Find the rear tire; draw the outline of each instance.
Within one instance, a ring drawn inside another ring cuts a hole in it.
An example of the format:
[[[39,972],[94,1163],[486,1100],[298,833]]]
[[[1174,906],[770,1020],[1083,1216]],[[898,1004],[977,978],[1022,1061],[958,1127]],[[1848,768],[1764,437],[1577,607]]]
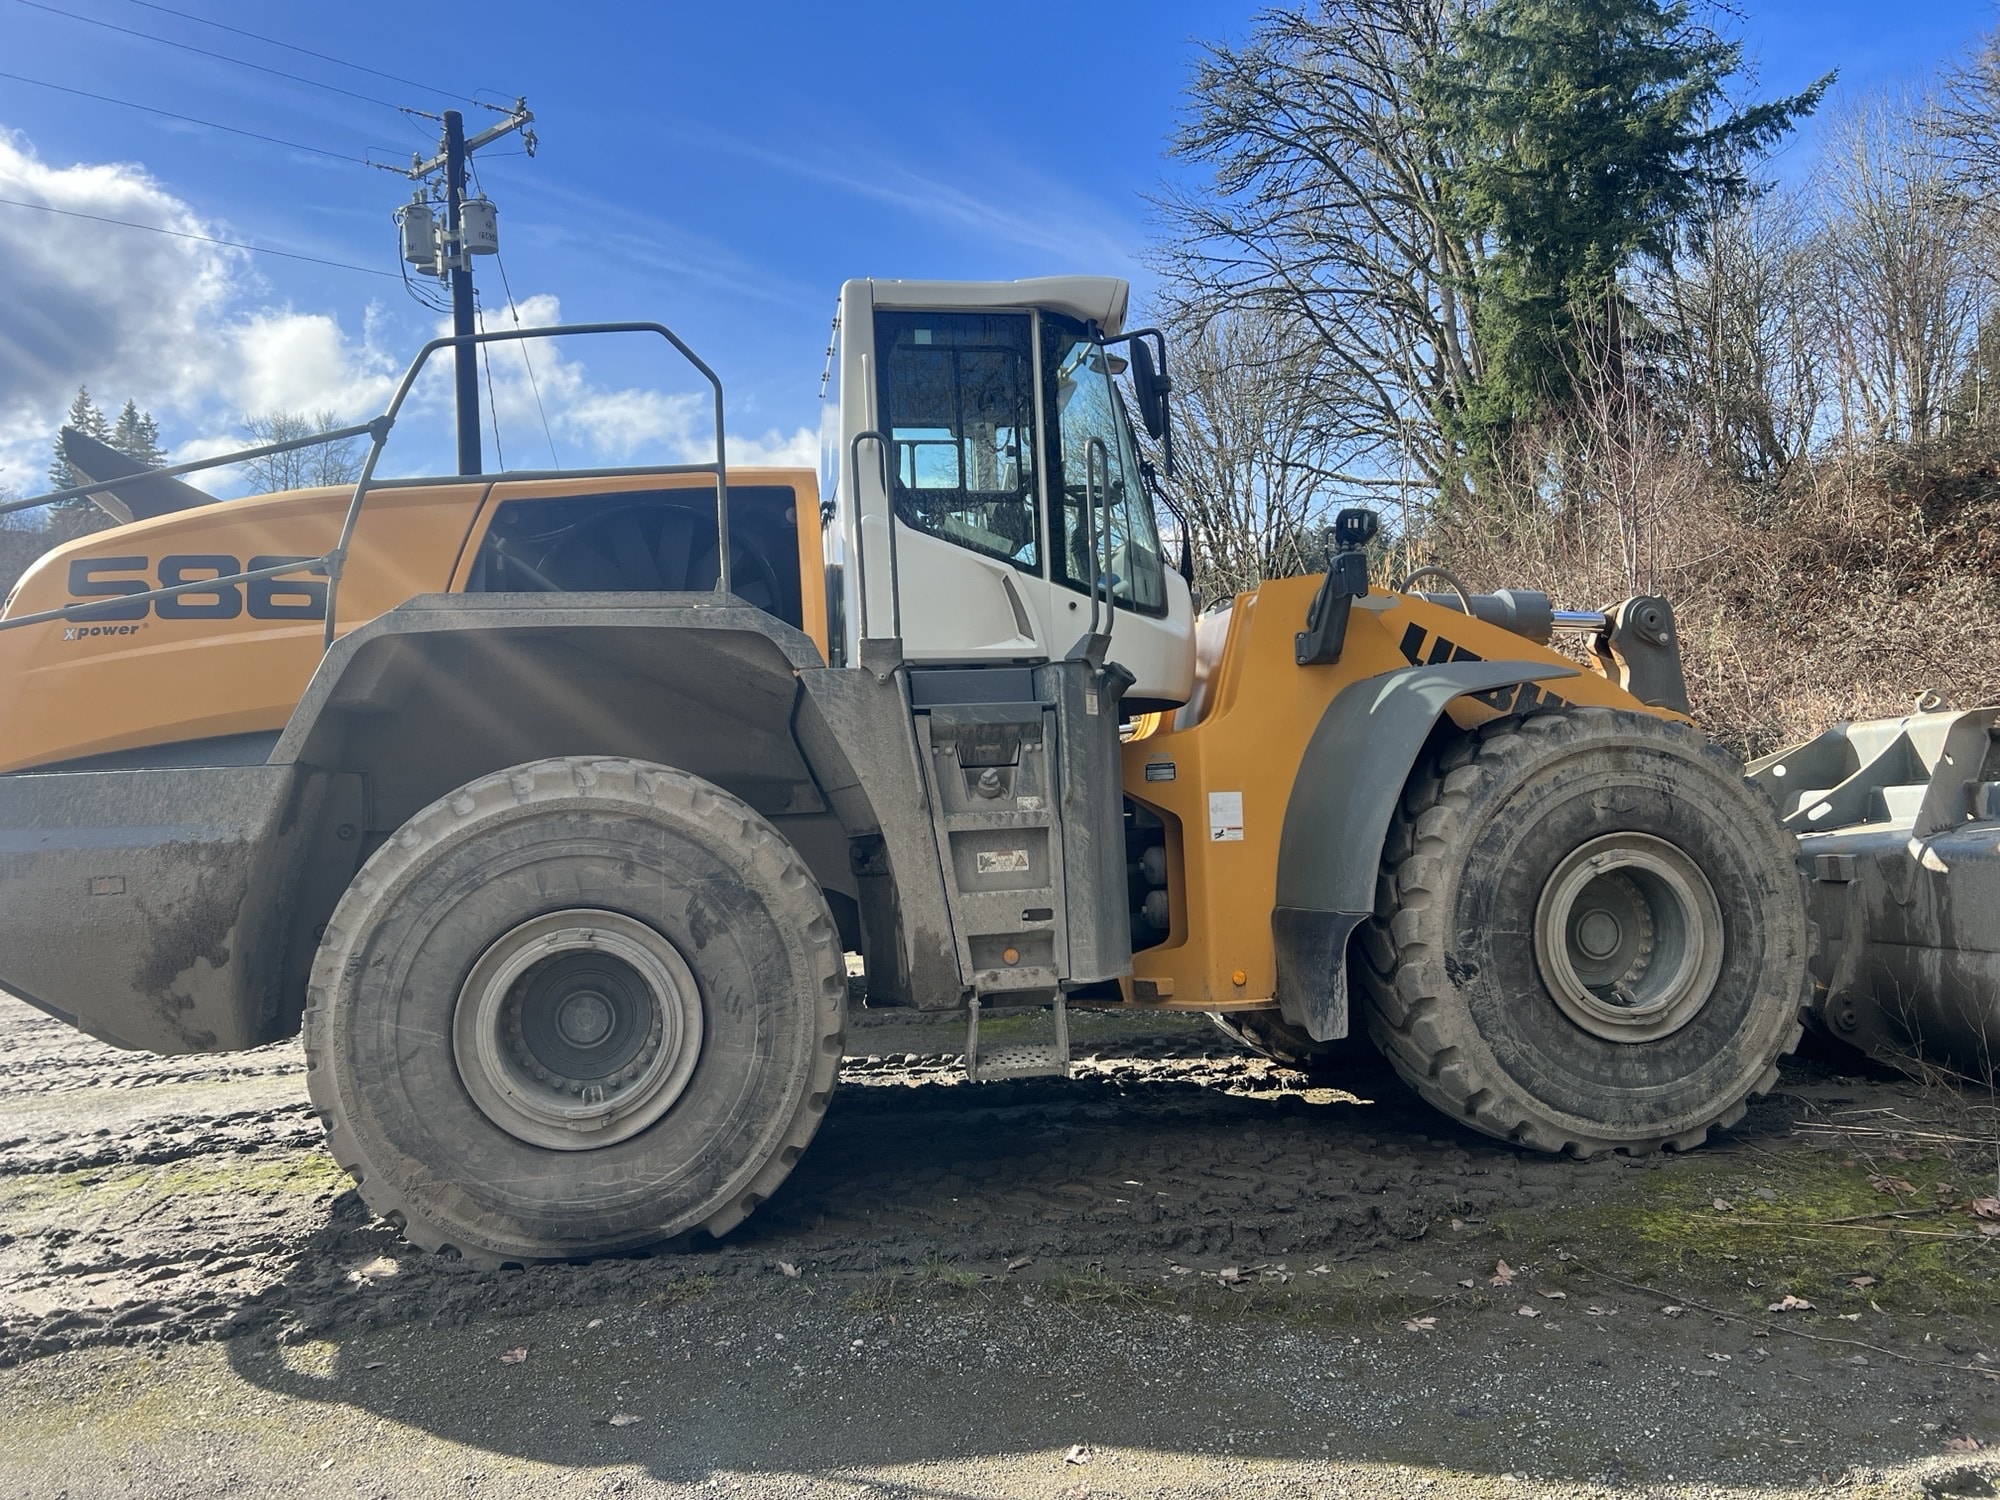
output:
[[[790,844],[746,803],[690,773],[633,761],[577,758],[534,762],[473,781],[417,814],[366,862],[334,913],[314,965],[304,1026],[311,1096],[364,1200],[415,1244],[489,1264],[569,1258],[638,1248],[699,1228],[725,1234],[777,1188],[816,1131],[838,1074],[847,990],[841,949],[821,890]]]
[[[1808,928],[1790,840],[1732,758],[1687,725],[1633,712],[1581,708],[1500,721],[1448,740],[1414,772],[1385,845],[1376,916],[1358,942],[1369,1032],[1400,1074],[1429,1102],[1482,1132],[1540,1150],[1578,1154],[1692,1147],[1742,1116],[1748,1098],[1776,1082],[1776,1061],[1796,1046],[1807,985]]]

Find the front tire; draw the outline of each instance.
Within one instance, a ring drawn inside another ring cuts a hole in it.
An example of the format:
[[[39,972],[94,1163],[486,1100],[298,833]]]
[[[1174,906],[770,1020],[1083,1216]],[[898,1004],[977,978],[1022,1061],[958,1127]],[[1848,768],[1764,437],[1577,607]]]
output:
[[[489,1264],[571,1258],[638,1248],[699,1228],[725,1234],[777,1188],[817,1128],[839,1071],[846,992],[842,954],[822,892],[787,840],[743,801],[689,773],[634,761],[575,758],[527,764],[471,782],[417,814],[368,860],[335,911],[314,966],[305,1021],[309,1092],[364,1200],[415,1244]]]
[[[1776,1082],[1776,1064],[1800,1039],[1809,933],[1790,840],[1732,758],[1687,725],[1622,710],[1579,708],[1494,723],[1447,740],[1414,773],[1386,842],[1376,915],[1359,942],[1368,1029],[1397,1070],[1425,1099],[1479,1131],[1537,1149],[1577,1154],[1692,1147],[1742,1116],[1748,1099]]]

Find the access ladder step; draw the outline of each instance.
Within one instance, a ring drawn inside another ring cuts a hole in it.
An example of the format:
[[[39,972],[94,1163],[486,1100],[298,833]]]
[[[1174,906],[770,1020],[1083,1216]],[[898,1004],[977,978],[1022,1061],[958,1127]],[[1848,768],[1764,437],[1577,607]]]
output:
[[[1072,1074],[1066,1006],[1059,992],[1053,1006],[1053,1038],[1046,1040],[990,1040],[982,1050],[980,1034],[982,1007],[977,997],[970,1004],[965,1065],[967,1081],[975,1083],[1034,1077],[1068,1077]]]

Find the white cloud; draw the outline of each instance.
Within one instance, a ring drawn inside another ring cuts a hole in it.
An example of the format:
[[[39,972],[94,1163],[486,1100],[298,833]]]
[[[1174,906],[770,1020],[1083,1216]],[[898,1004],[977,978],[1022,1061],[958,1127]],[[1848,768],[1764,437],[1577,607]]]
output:
[[[330,310],[271,305],[243,250],[72,217],[79,214],[195,235],[229,238],[138,165],[98,163],[56,167],[41,161],[22,137],[0,130],[0,197],[67,211],[63,214],[0,205],[0,483],[27,494],[43,489],[51,439],[79,384],[113,412],[127,397],[155,413],[176,461],[215,455],[243,445],[243,418],[283,410],[357,422],[382,411],[410,353],[385,308],[371,305],[355,327]],[[631,380],[609,340],[491,344],[482,361],[481,393],[488,433],[496,413],[512,467],[565,466],[705,462],[713,457],[713,406],[700,380]],[[392,442],[385,472],[419,472],[449,459],[450,362],[448,351],[435,357],[406,409],[409,438]],[[804,429],[728,437],[734,464],[815,464],[817,441]],[[542,293],[517,304],[522,326],[545,326],[562,320],[559,299]],[[228,494],[240,477],[214,472],[193,481]],[[510,316],[487,314],[490,332],[513,326]]]
[[[210,232],[187,208],[137,167],[107,163],[53,168],[40,161],[20,137],[0,131],[0,197],[67,212],[0,206],[0,273],[6,285],[0,300],[0,466],[39,470],[56,420],[79,384],[91,384],[102,394],[140,392],[159,406],[194,402],[212,384],[214,364],[227,342],[214,333],[244,256],[219,246],[116,227],[67,215],[87,214],[187,233]]]
[[[761,439],[732,434],[728,437],[728,459],[731,465],[786,467],[816,469],[819,463],[820,447],[819,437],[812,429],[800,427],[788,436],[775,429],[767,431]]]
[[[482,397],[489,396],[502,432],[510,441],[553,442],[562,461],[571,466],[607,466],[622,463],[707,463],[714,455],[713,404],[706,387],[672,391],[644,385],[609,386],[595,379],[582,354],[621,339],[628,351],[645,348],[636,335],[599,338],[492,343],[490,379],[482,379]],[[803,426],[789,435],[772,428],[759,437],[728,432],[727,455],[731,465],[816,466],[818,437]],[[560,324],[561,301],[551,294],[535,294],[516,304],[523,328]],[[512,328],[512,320],[487,316],[488,332]]]
[[[334,317],[324,313],[303,313],[289,309],[260,309],[229,329],[234,357],[227,393],[239,411],[252,414],[280,410],[310,413],[330,412],[345,422],[377,414],[388,401],[402,363],[376,347],[366,331],[359,341],[350,337]]]
[[[0,131],[0,197],[41,208],[0,207],[0,480],[28,494],[42,488],[51,439],[78,386],[86,386],[109,415],[128,397],[159,417],[175,458],[183,461],[241,446],[241,418],[278,409],[333,412],[344,420],[372,413],[386,400],[396,362],[375,346],[373,315],[356,338],[330,313],[251,305],[258,290],[245,252],[179,235],[225,236],[136,164],[90,163],[58,167],[43,162],[20,135]],[[125,224],[173,232],[152,234]]]

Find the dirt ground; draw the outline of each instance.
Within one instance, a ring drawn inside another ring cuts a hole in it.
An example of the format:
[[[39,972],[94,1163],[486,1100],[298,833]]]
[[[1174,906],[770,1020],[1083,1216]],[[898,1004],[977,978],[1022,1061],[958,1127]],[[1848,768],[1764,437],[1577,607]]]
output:
[[[0,1493],[25,1496],[176,1495],[1196,1496],[1993,1495],[2000,1484],[1999,1236],[1990,1102],[1859,1071],[1851,1057],[1806,1057],[1736,1130],[1689,1156],[1582,1163],[1540,1159],[1473,1135],[1427,1110],[1379,1068],[1311,1078],[1243,1055],[1199,1018],[1078,1018],[1079,1078],[972,1086],[957,1077],[957,1030],[875,1011],[855,1017],[843,1083],[817,1140],[781,1192],[727,1241],[649,1257],[491,1273],[416,1254],[368,1216],[323,1149],[295,1043],[221,1058],[163,1059],[107,1049],[0,997]]]

